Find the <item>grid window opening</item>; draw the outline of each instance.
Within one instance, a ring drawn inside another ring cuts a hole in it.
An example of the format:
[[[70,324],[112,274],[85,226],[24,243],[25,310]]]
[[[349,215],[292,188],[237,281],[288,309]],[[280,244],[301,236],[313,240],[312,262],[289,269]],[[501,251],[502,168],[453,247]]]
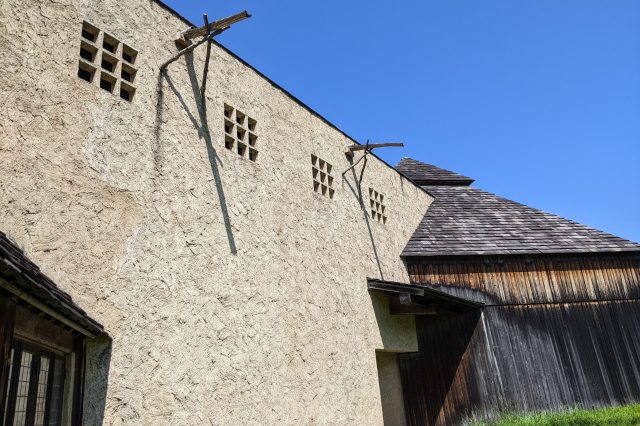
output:
[[[7,394],[4,403],[5,412],[3,424],[44,426],[60,424],[62,410],[64,375],[64,359],[49,352],[46,349],[16,340],[12,348],[9,372],[6,384]]]
[[[97,53],[97,48],[84,41],[81,41],[80,53],[80,57],[86,61],[93,63],[95,60]]]
[[[332,175],[332,165],[324,160],[313,154],[311,155],[313,188],[315,192],[333,199],[335,192],[333,185],[334,181],[334,177]]]
[[[134,81],[137,71],[137,70],[130,66],[125,64],[122,64],[121,72],[121,76],[122,80],[132,83]]]
[[[232,137],[228,135],[226,136],[225,137],[225,148],[231,150],[233,150],[235,139]]]
[[[103,52],[102,56],[101,67],[105,70],[109,72],[114,73],[116,69],[118,63],[117,59],[113,56]]]
[[[88,82],[93,82],[93,79],[95,74],[96,68],[80,61],[78,71],[78,77]]]
[[[121,98],[130,102],[132,99],[135,93],[136,89],[132,86],[121,81],[120,86],[120,96]]]
[[[112,76],[105,72],[101,73],[100,83],[100,87],[105,90],[109,92],[113,92],[116,83],[116,79]]]
[[[369,199],[370,205],[371,217],[381,223],[386,224],[387,218],[385,200],[385,196],[372,188],[369,188]]]
[[[236,154],[253,162],[257,162],[258,154],[257,143],[258,137],[256,133],[257,121],[246,114],[227,104],[224,104],[224,140],[225,148],[236,153]]]
[[[119,97],[127,101],[131,102],[136,91],[134,84],[137,74],[137,69],[133,66],[136,61],[138,52],[111,36],[85,21],[82,26],[78,69],[77,74],[80,79],[93,84],[97,84],[100,88],[113,94],[119,94]],[[95,74],[99,74],[99,78],[94,78]]]
[[[99,31],[96,27],[86,22],[83,22],[83,24],[81,34],[82,38],[89,41],[89,42],[94,43],[98,40],[97,39]]]
[[[122,59],[131,65],[135,65],[135,63],[138,53],[133,49],[125,44],[123,44],[122,53]]]
[[[113,37],[105,33],[103,39],[103,49],[113,54],[115,54],[117,50],[120,43],[120,42]]]

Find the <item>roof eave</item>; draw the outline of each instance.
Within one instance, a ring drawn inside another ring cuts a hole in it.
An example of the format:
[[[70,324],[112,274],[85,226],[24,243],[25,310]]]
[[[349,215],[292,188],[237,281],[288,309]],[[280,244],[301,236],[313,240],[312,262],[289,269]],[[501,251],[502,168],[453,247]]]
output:
[[[431,258],[429,259],[456,257],[464,257],[468,258],[481,257],[510,256],[508,257],[525,257],[529,256],[542,257],[550,257],[565,256],[578,257],[595,256],[599,255],[603,256],[620,255],[640,255],[640,247],[636,248],[625,248],[601,250],[577,250],[573,251],[569,250],[545,251],[501,251],[465,252],[456,251],[452,252],[424,253],[425,252],[405,251],[401,253],[401,258]]]

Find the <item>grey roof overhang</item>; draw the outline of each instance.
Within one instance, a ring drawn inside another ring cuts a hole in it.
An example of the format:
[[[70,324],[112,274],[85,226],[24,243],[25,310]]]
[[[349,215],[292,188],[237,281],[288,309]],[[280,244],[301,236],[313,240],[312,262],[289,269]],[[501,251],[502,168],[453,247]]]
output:
[[[27,304],[45,313],[71,329],[88,337],[93,337],[106,334],[102,325],[93,319],[73,301],[69,295],[58,287],[54,282],[41,272],[39,268],[27,258],[23,251],[10,241],[4,233],[0,232],[0,289]]]
[[[368,278],[368,291],[379,293],[389,296],[394,297],[402,295],[408,295],[413,296],[413,300],[419,303],[430,304],[438,304],[456,307],[466,309],[477,309],[485,305],[481,302],[475,301],[459,297],[434,288],[428,285],[420,284],[409,284],[389,281],[372,278]]]

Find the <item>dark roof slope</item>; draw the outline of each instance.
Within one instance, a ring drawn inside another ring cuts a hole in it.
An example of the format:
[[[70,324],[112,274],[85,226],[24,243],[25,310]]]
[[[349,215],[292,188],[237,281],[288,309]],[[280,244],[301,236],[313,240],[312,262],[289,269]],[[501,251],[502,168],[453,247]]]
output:
[[[455,173],[442,170],[411,159],[404,159],[398,166],[402,172],[410,176],[412,169],[417,181],[430,181],[436,184],[422,185],[435,199],[402,253],[405,257],[416,256],[504,255],[625,252],[640,252],[640,245],[624,239],[558,216],[550,214],[469,186],[471,179],[462,177]],[[456,178],[460,184],[452,184]],[[463,185],[464,179],[470,182]]]
[[[19,289],[73,322],[80,325],[88,331],[96,335],[105,334],[102,325],[90,318],[85,311],[75,304],[69,295],[57,287],[55,283],[41,272],[39,268],[25,256],[22,250],[9,240],[5,234],[0,231],[0,277]]]
[[[419,185],[469,185],[475,181],[470,178],[457,173],[428,164],[409,158],[404,157],[397,165],[396,169]]]

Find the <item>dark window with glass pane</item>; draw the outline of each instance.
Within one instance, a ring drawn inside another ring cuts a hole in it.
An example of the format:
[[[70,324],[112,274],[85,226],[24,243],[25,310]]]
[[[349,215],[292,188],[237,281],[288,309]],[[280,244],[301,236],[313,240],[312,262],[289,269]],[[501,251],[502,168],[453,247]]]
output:
[[[12,347],[8,389],[5,405],[5,415],[4,424],[16,426],[35,426],[56,425],[60,424],[61,409],[64,377],[64,359],[44,349],[17,340]]]

